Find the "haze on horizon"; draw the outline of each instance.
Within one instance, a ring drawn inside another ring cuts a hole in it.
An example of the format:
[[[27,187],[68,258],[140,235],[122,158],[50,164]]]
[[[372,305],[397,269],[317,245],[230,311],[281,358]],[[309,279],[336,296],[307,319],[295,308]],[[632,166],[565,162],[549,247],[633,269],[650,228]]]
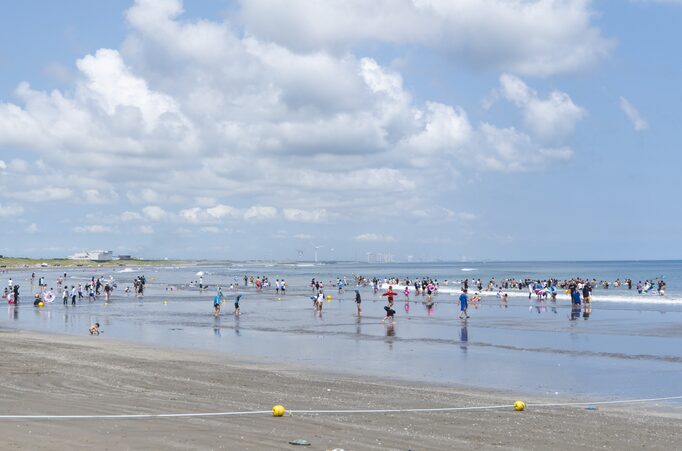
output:
[[[682,257],[677,177],[681,159],[682,64],[677,46],[682,40],[682,2],[671,0],[594,1],[584,0],[398,0],[390,1],[220,0],[183,3],[179,0],[33,1],[4,4],[0,45],[0,255],[60,258],[90,248],[149,258],[313,260],[316,245],[320,260],[366,260],[367,252],[391,254],[395,260],[571,260],[674,259]]]

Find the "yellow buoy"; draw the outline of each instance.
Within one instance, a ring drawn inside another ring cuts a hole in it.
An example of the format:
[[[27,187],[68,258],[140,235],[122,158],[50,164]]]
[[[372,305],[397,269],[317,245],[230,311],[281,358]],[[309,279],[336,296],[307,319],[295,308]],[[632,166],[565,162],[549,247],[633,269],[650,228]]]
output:
[[[514,409],[517,411],[522,411],[525,409],[526,405],[524,401],[519,400],[514,403]]]
[[[273,416],[280,417],[284,415],[285,413],[285,408],[281,405],[276,405],[272,408]]]
[[[326,296],[327,301],[331,301],[332,300],[332,296],[331,295],[327,295],[327,298]]]

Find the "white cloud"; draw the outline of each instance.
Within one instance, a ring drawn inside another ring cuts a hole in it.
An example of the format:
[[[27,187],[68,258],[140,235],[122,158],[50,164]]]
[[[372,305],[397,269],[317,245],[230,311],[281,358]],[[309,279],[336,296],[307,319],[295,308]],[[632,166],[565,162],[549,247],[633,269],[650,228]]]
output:
[[[26,231],[29,233],[35,233],[38,231],[38,227],[36,223],[31,223],[26,227]]]
[[[358,235],[353,238],[358,241],[364,241],[385,242],[391,242],[395,240],[392,236],[374,233],[365,233]]]
[[[7,164],[2,160],[0,160],[0,170],[4,170],[7,169]]]
[[[20,216],[24,213],[24,208],[18,205],[8,205],[4,206],[0,203],[0,218],[15,218]]]
[[[205,212],[211,217],[216,219],[229,218],[239,218],[240,214],[239,210],[233,207],[226,205],[220,204],[213,207],[206,208]]]
[[[144,216],[153,221],[160,221],[165,219],[168,217],[168,213],[162,208],[158,206],[153,205],[143,208],[142,213],[143,211]]]
[[[635,131],[642,131],[648,129],[648,123],[642,116],[638,110],[625,98],[621,96],[619,99],[619,105],[621,109],[626,115],[631,122]]]
[[[268,206],[252,206],[244,211],[243,214],[244,220],[248,221],[273,219],[273,218],[277,217],[277,212],[276,208]]]
[[[126,195],[130,202],[135,204],[146,203],[154,203],[158,202],[162,199],[157,192],[152,189],[146,188],[138,191],[129,191]]]
[[[589,3],[565,0],[553,10],[545,0],[521,8],[521,0],[511,0],[497,10],[493,1],[441,3],[371,3],[345,2],[312,5],[304,17],[313,18],[327,10],[341,22],[349,18],[355,33],[366,34],[358,42],[347,30],[335,37],[320,29],[322,45],[309,48],[269,36],[243,16],[250,32],[243,34],[233,15],[224,21],[184,19],[181,1],[137,1],[126,15],[130,31],[120,49],[100,49],[77,60],[70,86],[62,90],[40,91],[23,82],[16,88],[16,103],[0,102],[0,149],[24,147],[39,160],[25,163],[26,174],[1,173],[0,192],[3,197],[25,201],[72,200],[111,206],[128,201],[136,206],[113,210],[110,221],[176,221],[217,228],[222,221],[292,221],[318,223],[338,217],[341,210],[348,218],[372,205],[388,204],[398,198],[429,202],[451,189],[459,171],[529,171],[571,157],[573,151],[566,144],[583,110],[560,90],[542,98],[518,78],[526,97],[508,96],[522,110],[522,123],[507,127],[472,120],[463,107],[443,101],[423,100],[406,88],[400,73],[358,53],[351,44],[367,40],[424,44],[462,58],[466,52],[476,53],[488,38],[496,49],[481,50],[480,63],[487,65],[503,39],[484,35],[495,25],[507,45],[531,47],[503,51],[502,66],[517,73],[549,73],[579,66],[591,61],[605,43],[590,23]],[[451,47],[451,38],[478,35],[482,36],[467,49]],[[542,40],[510,39],[522,24]],[[568,50],[558,44],[574,36],[575,28],[584,31]],[[576,57],[582,45],[588,41],[598,45]],[[552,29],[559,13],[565,14],[565,22]],[[376,35],[367,22],[381,22]],[[275,3],[270,13],[276,14],[284,3]],[[292,12],[302,8],[303,3],[293,1]],[[550,19],[529,24],[529,17]],[[400,22],[419,24],[413,31]],[[263,4],[244,5],[245,11]],[[367,18],[357,18],[364,7]],[[509,25],[512,17],[521,25]],[[310,29],[296,31],[308,36]]]
[[[179,213],[180,218],[181,218],[187,222],[194,223],[199,223],[202,219],[201,220],[202,213],[202,209],[197,207],[181,210]]]
[[[136,212],[126,211],[121,214],[120,219],[125,222],[134,221],[138,221],[142,220],[142,216],[138,213]]]
[[[118,194],[112,189],[96,189],[85,189],[82,193],[83,199],[86,203],[95,204],[106,204],[110,203],[114,201],[118,198]]]
[[[154,234],[154,229],[152,226],[148,225],[140,225],[138,229],[139,233],[146,235],[149,235]]]
[[[460,220],[465,221],[473,221],[479,218],[476,214],[469,212],[463,211],[458,213],[457,212],[457,216]]]
[[[103,225],[89,225],[85,226],[79,226],[72,229],[76,232],[97,234],[104,233],[110,233],[114,231],[111,227]]]
[[[315,238],[314,236],[309,234],[300,233],[298,234],[294,234],[293,237],[294,238],[302,240],[311,240]]]
[[[466,114],[461,108],[456,109],[450,106],[434,102],[428,102],[423,117],[423,129],[405,139],[404,145],[420,153],[434,153],[461,149],[472,139],[473,131]]]
[[[30,169],[30,164],[26,160],[20,159],[14,159],[9,162],[8,169],[15,173],[27,173]]]
[[[603,37],[601,31],[592,24],[593,11],[589,0],[539,0],[531,2],[523,0],[381,0],[370,2],[355,0],[311,3],[305,0],[250,0],[241,2],[241,17],[248,31],[257,37],[273,41],[301,51],[315,51],[320,49],[345,50],[359,43],[380,41],[401,44],[415,44],[435,49],[457,62],[476,67],[493,68],[534,75],[547,75],[577,70],[603,58],[613,46],[613,42]]]
[[[207,208],[194,207],[182,210],[178,214],[179,218],[187,222],[196,224],[211,223],[219,222],[225,219],[251,221],[249,222],[275,219],[278,215],[278,211],[275,207],[267,206],[254,206],[244,209],[240,209],[222,204],[213,207]]]
[[[584,109],[574,104],[571,98],[566,93],[555,90],[550,93],[546,99],[542,99],[519,78],[509,74],[502,74],[499,79],[503,96],[520,108],[523,114],[524,125],[537,137],[545,142],[562,140],[573,133],[578,122],[584,118],[586,114]]]
[[[73,191],[68,188],[63,188],[51,186],[44,187],[26,191],[10,192],[5,194],[10,197],[27,202],[44,202],[70,199],[73,195]]]
[[[288,208],[290,209],[284,209],[283,212],[284,218],[289,221],[299,222],[303,222],[316,223],[323,222],[327,220],[329,215],[326,209],[312,210],[307,210]]]
[[[573,150],[568,146],[552,147],[541,147],[534,143],[530,136],[512,127],[500,128],[484,122],[480,127],[479,139],[481,152],[474,155],[476,164],[486,169],[506,172],[529,171],[553,161],[569,160],[573,155]]]

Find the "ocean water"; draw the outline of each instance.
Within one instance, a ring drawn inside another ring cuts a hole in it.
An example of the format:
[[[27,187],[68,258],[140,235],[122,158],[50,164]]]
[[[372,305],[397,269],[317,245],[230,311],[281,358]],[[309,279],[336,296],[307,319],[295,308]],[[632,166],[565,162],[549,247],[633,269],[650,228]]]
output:
[[[74,307],[62,305],[60,299],[42,308],[33,307],[30,297],[29,271],[4,274],[22,285],[23,304],[6,307],[6,314],[0,317],[0,326],[86,336],[89,324],[100,322],[104,335],[92,339],[111,338],[149,344],[205,350],[375,378],[397,378],[428,383],[460,384],[582,399],[675,396],[682,393],[682,261],[650,262],[564,262],[454,263],[373,265],[362,263],[221,264],[186,267],[94,269],[67,270],[67,283],[84,282],[97,275],[114,278],[119,285],[110,302],[84,302]],[[572,311],[569,302],[561,298],[555,303],[529,300],[526,291],[513,294],[506,306],[492,293],[484,295],[482,303],[471,307],[469,321],[458,320],[457,281],[466,277],[487,282],[490,277],[532,279],[581,277],[608,280],[631,278],[634,282],[663,277],[668,286],[666,296],[640,295],[634,290],[595,288],[591,310]],[[363,316],[358,319],[354,299],[353,273],[370,277],[430,277],[449,282],[429,307],[421,296],[406,303],[401,293],[398,297],[395,325],[383,324],[385,299],[368,288],[361,288]],[[229,299],[220,318],[212,316],[212,300],[216,286],[226,287],[246,275],[285,279],[290,287],[285,296],[277,296],[271,288],[258,292],[252,287],[240,288],[242,317],[231,316],[234,292],[224,291]],[[321,317],[313,312],[309,283],[312,278],[323,281],[332,301],[325,302]],[[124,294],[123,289],[138,275],[145,275],[149,285],[144,299]],[[346,277],[352,286],[340,294],[334,285],[337,277]],[[35,273],[46,277],[51,286],[62,271],[50,269]],[[210,288],[203,292],[186,284],[199,280],[199,271]]]

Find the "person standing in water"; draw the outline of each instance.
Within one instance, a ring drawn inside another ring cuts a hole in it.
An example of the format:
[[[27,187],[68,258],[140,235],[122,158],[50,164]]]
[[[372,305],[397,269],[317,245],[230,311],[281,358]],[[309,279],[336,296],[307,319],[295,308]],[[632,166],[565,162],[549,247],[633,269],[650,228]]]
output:
[[[394,320],[395,311],[393,308],[394,300],[394,296],[398,293],[392,292],[392,286],[389,286],[388,291],[381,295],[383,296],[387,296],[388,305],[384,307],[385,312],[386,310],[386,315],[382,321],[386,321],[389,317],[392,323]]]
[[[220,294],[216,294],[214,297],[213,301],[214,311],[214,316],[218,317],[220,314],[221,303],[222,301]]]
[[[359,290],[355,290],[355,300],[357,308],[357,313],[359,318],[362,314],[361,299],[361,296]]]
[[[239,315],[240,317],[240,305],[239,303],[242,296],[242,294],[240,294],[236,296],[234,304],[234,316],[238,317]]]
[[[465,319],[469,318],[468,311],[468,299],[467,290],[468,289],[464,288],[459,298],[460,304],[460,313],[459,318],[461,319]]]

